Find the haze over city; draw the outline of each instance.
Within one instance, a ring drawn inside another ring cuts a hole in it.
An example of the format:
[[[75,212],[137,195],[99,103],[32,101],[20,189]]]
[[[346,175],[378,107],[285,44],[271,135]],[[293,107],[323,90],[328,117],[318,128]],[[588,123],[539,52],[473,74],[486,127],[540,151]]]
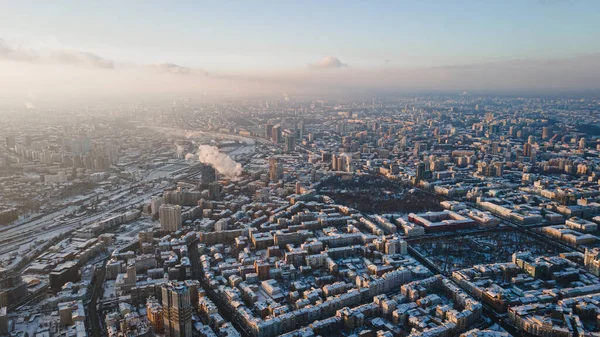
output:
[[[331,1],[278,2],[266,1],[234,3],[182,1],[175,6],[159,2],[98,2],[60,1],[56,3],[41,3],[33,0],[3,3],[0,24],[0,83],[3,99],[20,99],[27,95],[49,97],[85,95],[103,97],[107,95],[205,94],[224,96],[291,93],[298,94],[331,94],[356,93],[367,90],[382,92],[454,92],[458,91],[515,93],[596,92],[600,87],[600,52],[597,41],[600,30],[596,21],[600,5],[594,1],[539,1],[383,1],[378,3]]]

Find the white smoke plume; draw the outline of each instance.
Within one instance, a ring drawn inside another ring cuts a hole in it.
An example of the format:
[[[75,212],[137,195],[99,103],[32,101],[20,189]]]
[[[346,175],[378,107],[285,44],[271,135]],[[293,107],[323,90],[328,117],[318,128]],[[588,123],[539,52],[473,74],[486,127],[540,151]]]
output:
[[[231,177],[237,176],[241,175],[242,171],[242,165],[230,158],[227,154],[220,152],[218,148],[214,146],[206,145],[200,145],[197,153],[199,161],[203,163],[211,164],[220,174]],[[189,159],[187,154],[185,159]]]

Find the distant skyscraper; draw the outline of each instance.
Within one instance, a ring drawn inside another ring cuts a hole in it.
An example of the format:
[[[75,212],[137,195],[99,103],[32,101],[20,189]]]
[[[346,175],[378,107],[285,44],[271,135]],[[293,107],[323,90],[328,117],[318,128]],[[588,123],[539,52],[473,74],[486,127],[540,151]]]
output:
[[[285,152],[293,152],[295,149],[295,137],[292,135],[288,135],[285,139]]]
[[[427,150],[427,144],[425,143],[419,142],[415,142],[414,152],[414,156],[417,156],[422,152]]]
[[[525,143],[523,146],[523,156],[526,157],[530,157],[531,155],[532,147],[531,143]]]
[[[162,286],[162,300],[163,322],[164,332],[166,337],[183,337],[192,336],[192,308],[190,296],[190,290],[183,282],[170,282]]]
[[[283,167],[280,160],[277,158],[270,158],[269,163],[269,177],[271,181],[278,181],[283,178]]]
[[[159,217],[161,225],[161,229],[166,231],[173,232],[178,230],[182,228],[182,220],[181,213],[182,211],[181,206],[177,205],[168,204],[160,205],[159,212]]]
[[[504,155],[505,153],[505,158],[509,161],[510,161],[512,154],[512,147],[510,143],[508,145],[507,143],[505,150]]]
[[[498,177],[502,177],[503,175],[503,163],[501,162],[494,162],[495,174]]]
[[[405,136],[403,136],[400,141],[399,144],[401,150],[404,150],[406,148],[407,144],[407,137]]]
[[[535,163],[537,159],[537,153],[535,148],[532,148],[529,156],[530,160],[531,163]]]
[[[417,165],[416,176],[416,180],[419,181],[423,179],[425,174],[426,168],[426,164],[423,162],[419,162]]]
[[[304,120],[301,120],[298,124],[298,135],[299,139],[302,139],[304,137],[305,133],[305,124]]]
[[[584,149],[587,147],[586,140],[586,139],[582,137],[579,141],[579,149],[583,150]]]
[[[6,145],[8,148],[12,148],[15,147],[16,143],[15,138],[12,136],[7,136],[6,139]]]
[[[207,188],[209,184],[217,181],[217,173],[215,169],[212,165],[206,164],[202,164],[200,171],[201,174],[200,179],[200,187],[203,188]]]
[[[347,124],[345,120],[341,120],[336,126],[336,133],[340,134],[342,135],[346,133],[347,129]]]
[[[215,201],[221,200],[221,186],[218,182],[214,182],[209,184],[209,198],[212,200],[217,200]]]
[[[333,171],[337,171],[338,169],[338,155],[334,153],[331,157],[331,167]]]
[[[551,127],[543,127],[542,130],[542,138],[543,140],[547,140],[551,138],[552,136],[552,132],[550,128]]]
[[[280,143],[281,133],[281,127],[280,125],[276,125],[272,127],[272,132],[271,136],[272,142],[276,144]]]
[[[270,139],[272,138],[272,131],[273,125],[271,124],[266,124],[265,127],[265,138]]]
[[[491,146],[491,150],[492,154],[493,155],[495,156],[499,154],[499,146],[498,142],[492,142]]]
[[[375,95],[373,95],[372,102],[372,111],[375,112]]]

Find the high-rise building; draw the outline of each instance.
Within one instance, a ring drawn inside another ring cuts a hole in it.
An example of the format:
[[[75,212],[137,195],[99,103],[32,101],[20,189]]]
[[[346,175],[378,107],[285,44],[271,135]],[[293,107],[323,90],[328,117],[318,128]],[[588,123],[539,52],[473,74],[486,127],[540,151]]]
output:
[[[500,129],[500,125],[496,124],[491,124],[489,128],[489,133],[492,135],[497,135],[499,133]]]
[[[525,143],[523,146],[523,156],[526,157],[531,157],[532,147],[531,143]]]
[[[270,139],[272,138],[272,131],[273,125],[271,124],[266,124],[265,127],[265,138]]]
[[[128,262],[125,278],[125,284],[128,288],[129,287],[135,286],[137,278],[137,274],[135,262],[130,262],[129,264]]]
[[[138,233],[138,238],[139,248],[143,255],[144,254],[151,254],[153,251],[153,231],[151,230],[143,230]]]
[[[163,320],[164,333],[166,337],[183,337],[192,336],[192,307],[190,297],[190,290],[183,282],[170,282],[162,286],[162,298]]]
[[[498,142],[492,142],[491,146],[491,150],[492,154],[493,155],[495,156],[499,154],[499,146]]]
[[[305,124],[304,120],[301,120],[298,124],[298,136],[300,140],[304,137],[305,133]]]
[[[338,157],[338,169],[339,171],[352,172],[354,169],[354,162],[352,156],[348,154],[343,154]]]
[[[283,178],[283,166],[281,162],[278,158],[270,158],[269,161],[269,177],[271,181],[278,181]]]
[[[552,132],[550,128],[550,127],[546,127],[548,126],[542,128],[542,138],[543,140],[547,140],[551,138],[552,136]]]
[[[587,147],[586,140],[586,139],[582,137],[579,141],[579,149],[582,150],[586,148]]]
[[[342,135],[346,133],[347,131],[347,124],[345,120],[343,120],[337,124],[336,127],[336,132]]]
[[[295,149],[295,137],[292,135],[288,135],[285,139],[285,152],[293,152]]]
[[[0,307],[0,335],[8,335],[9,331],[8,317],[7,312],[7,307]]]
[[[162,206],[164,202],[164,198],[162,197],[153,197],[151,201],[151,210],[152,216],[158,216],[160,207]]]
[[[16,144],[15,138],[12,136],[7,136],[6,139],[6,147],[10,148],[14,148]]]
[[[272,132],[271,136],[272,142],[276,144],[280,143],[281,139],[281,124],[280,126],[279,124],[272,127]]]
[[[495,174],[498,177],[502,177],[503,175],[503,163],[501,162],[494,162]]]
[[[211,200],[215,200],[217,201],[221,200],[221,186],[218,182],[214,182],[209,184],[209,190],[208,188],[209,193],[209,197]]]
[[[0,273],[0,308],[8,306],[17,302],[21,299],[27,296],[27,284],[23,282],[20,275],[8,275],[4,273]]]
[[[147,243],[152,244],[153,242],[153,234],[152,230],[143,230],[139,232],[138,233],[138,239],[140,243]]]
[[[375,112],[375,95],[373,95],[372,102],[372,112]]]
[[[159,217],[161,225],[161,229],[166,231],[173,232],[178,230],[182,228],[182,215],[181,217],[182,210],[181,206],[177,205],[169,204],[165,204],[159,207]]]
[[[425,174],[426,168],[426,164],[423,162],[419,162],[417,165],[416,176],[416,180],[419,181],[423,179]]]
[[[164,333],[163,309],[159,302],[154,297],[150,297],[147,301],[146,306],[146,310],[148,319],[155,333],[160,334]]]
[[[407,137],[405,136],[403,136],[400,141],[399,144],[401,150],[405,150],[407,145]]]
[[[511,160],[512,154],[512,146],[509,142],[509,144],[507,144],[504,152],[504,157],[509,161]]]
[[[208,164],[202,164],[200,171],[201,176],[200,177],[200,184],[199,184],[201,188],[207,188],[209,184],[217,181],[217,174],[216,170],[212,165]]]
[[[338,155],[334,153],[331,158],[331,167],[333,171],[337,171],[338,169]]]
[[[419,142],[415,142],[414,152],[414,156],[418,156],[421,152],[426,151],[427,151],[427,144],[425,143]]]

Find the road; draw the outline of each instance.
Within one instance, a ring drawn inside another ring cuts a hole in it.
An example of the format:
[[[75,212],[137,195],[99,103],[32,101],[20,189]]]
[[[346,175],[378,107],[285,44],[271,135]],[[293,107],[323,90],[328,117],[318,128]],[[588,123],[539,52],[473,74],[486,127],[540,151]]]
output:
[[[106,264],[109,259],[107,256],[102,263],[102,267],[96,270],[96,274],[92,282],[92,289],[91,287],[92,294],[89,301],[86,305],[86,310],[87,312],[86,317],[88,321],[86,325],[91,332],[94,337],[101,337],[103,332],[101,323],[100,318],[97,311],[97,303],[99,298],[103,296],[103,287],[105,276]]]

